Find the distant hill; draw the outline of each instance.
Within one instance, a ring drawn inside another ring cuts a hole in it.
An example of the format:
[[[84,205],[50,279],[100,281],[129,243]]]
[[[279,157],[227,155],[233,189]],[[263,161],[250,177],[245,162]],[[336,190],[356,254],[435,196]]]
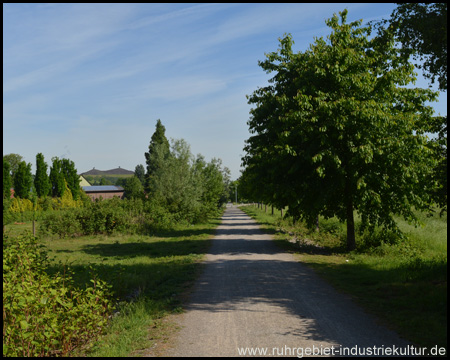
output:
[[[98,176],[107,176],[126,175],[134,175],[134,171],[130,171],[119,167],[119,168],[104,171],[100,170],[94,168],[88,172],[82,173],[79,175],[88,176],[93,175],[93,176],[97,175]]]

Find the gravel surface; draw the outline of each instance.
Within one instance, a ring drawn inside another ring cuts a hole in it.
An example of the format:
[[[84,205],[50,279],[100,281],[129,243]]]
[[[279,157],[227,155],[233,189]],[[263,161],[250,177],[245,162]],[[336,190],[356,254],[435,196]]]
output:
[[[239,349],[251,348],[254,352],[267,350],[266,356],[290,355],[295,357],[305,355],[333,355],[340,355],[339,351],[356,351],[356,347],[372,354],[393,346],[404,347],[408,344],[391,331],[376,324],[373,318],[364,312],[347,297],[337,292],[291,254],[283,252],[271,240],[271,236],[263,233],[255,221],[235,206],[226,210],[205,261],[206,265],[203,273],[197,281],[184,314],[177,319],[181,328],[174,341],[174,346],[166,352],[165,356],[240,356]]]

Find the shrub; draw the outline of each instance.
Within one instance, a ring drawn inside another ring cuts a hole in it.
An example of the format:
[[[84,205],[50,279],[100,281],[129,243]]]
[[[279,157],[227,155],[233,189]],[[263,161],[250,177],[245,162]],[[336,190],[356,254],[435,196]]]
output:
[[[41,228],[44,232],[60,235],[58,236],[62,238],[68,236],[74,236],[82,232],[82,227],[77,217],[77,209],[65,209],[67,210],[52,211],[47,213],[42,223]]]
[[[14,213],[18,213],[26,211],[33,211],[33,202],[27,199],[22,199],[14,197],[12,201],[10,207],[10,211]]]
[[[37,239],[29,234],[14,238],[3,237],[3,356],[13,356],[17,357],[66,355],[76,347],[87,343],[101,333],[113,308],[110,301],[111,295],[110,286],[101,280],[95,278],[91,280],[92,286],[81,289],[75,287],[71,275],[68,271],[50,276],[45,272],[49,264],[47,254],[43,246],[38,244]]]

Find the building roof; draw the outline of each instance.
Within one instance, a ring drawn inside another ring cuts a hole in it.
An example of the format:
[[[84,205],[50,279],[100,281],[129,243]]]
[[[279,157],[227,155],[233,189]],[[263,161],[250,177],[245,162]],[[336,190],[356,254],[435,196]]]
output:
[[[93,168],[92,170],[79,174],[82,175],[104,175],[102,176],[108,175],[112,175],[110,176],[117,175],[134,175],[133,171],[128,170],[118,167],[119,168],[104,171]]]
[[[96,185],[92,186],[82,186],[82,188],[86,193],[91,192],[113,192],[124,191],[124,188],[123,188],[119,186],[107,185],[94,186]]]

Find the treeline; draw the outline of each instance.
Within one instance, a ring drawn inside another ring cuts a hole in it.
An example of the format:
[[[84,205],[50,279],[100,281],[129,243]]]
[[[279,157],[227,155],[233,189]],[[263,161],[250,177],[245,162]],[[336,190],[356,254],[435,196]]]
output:
[[[267,54],[267,60],[258,62],[265,72],[275,74],[267,86],[260,88],[248,97],[248,103],[254,106],[248,123],[251,136],[246,142],[243,164],[245,168],[239,181],[241,195],[250,200],[270,204],[280,209],[288,207],[288,214],[295,219],[304,219],[312,228],[320,215],[328,219],[335,216],[347,224],[347,249],[355,249],[355,210],[361,217],[361,230],[372,230],[377,226],[399,233],[393,217],[396,213],[411,221],[417,221],[413,209],[429,211],[436,204],[446,209],[447,197],[446,117],[433,117],[433,109],[426,103],[436,100],[438,92],[405,86],[415,81],[414,67],[409,61],[409,55],[414,52],[397,45],[402,39],[398,26],[414,23],[395,20],[386,28],[379,26],[377,35],[370,37],[373,26],[361,27],[362,21],[346,22],[347,10],[325,22],[333,30],[326,40],[319,38],[304,52],[292,52],[293,40],[289,34],[281,38],[278,51]],[[446,35],[446,4],[431,4],[428,10],[440,19],[443,15]],[[399,5],[396,15],[408,13],[406,7],[416,7],[416,3]],[[441,90],[446,90],[446,82],[440,79]],[[433,139],[428,138],[429,133],[436,133]],[[418,29],[411,29],[410,33],[417,34]],[[409,14],[419,10],[409,8]]]
[[[74,162],[68,159],[52,158],[52,164],[48,175],[48,166],[41,152],[36,155],[36,171],[34,176],[31,171],[31,164],[23,161],[21,155],[10,154],[3,156],[3,224],[16,220],[44,219],[44,229],[62,235],[75,234],[110,233],[114,230],[135,232],[148,230],[149,226],[160,227],[170,227],[179,222],[196,223],[204,221],[220,212],[223,203],[228,200],[230,179],[229,170],[223,167],[220,159],[213,159],[207,163],[202,155],[193,156],[187,143],[182,139],[169,142],[165,136],[165,129],[159,119],[149,145],[149,150],[145,155],[147,167],[147,172],[143,165],[137,165],[134,177],[123,179],[124,195],[124,202],[110,201],[100,207],[94,206],[89,198],[80,187],[80,182]],[[47,214],[49,210],[66,210],[60,214]],[[11,188],[14,188],[14,196],[11,200]],[[96,220],[87,221],[91,217]],[[122,212],[127,210],[127,216]]]

